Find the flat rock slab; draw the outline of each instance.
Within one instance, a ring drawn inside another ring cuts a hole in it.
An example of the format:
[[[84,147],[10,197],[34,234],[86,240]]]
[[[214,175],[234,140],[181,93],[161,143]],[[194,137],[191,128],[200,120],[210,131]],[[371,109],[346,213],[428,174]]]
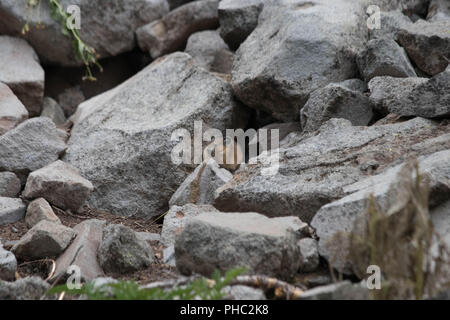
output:
[[[161,19],[153,22],[137,29],[136,34],[140,48],[144,51],[149,51],[153,59],[157,58],[165,54],[171,53],[180,50],[184,48],[189,37],[192,33],[204,30],[215,29],[219,26],[218,13],[219,0],[198,0],[186,4],[172,11]]]
[[[222,187],[213,205],[221,211],[238,212],[259,212],[270,217],[283,216],[297,216],[308,223],[322,206],[345,195],[342,188],[375,173],[380,173],[390,167],[398,164],[412,156],[421,156],[450,148],[450,141],[446,137],[438,139],[450,131],[449,125],[440,126],[437,122],[420,118],[416,118],[402,123],[365,127],[353,127],[348,120],[340,119],[329,120],[312,136],[301,136],[280,149],[278,165],[272,160],[272,167],[278,170],[272,175],[265,175],[263,170],[268,168],[265,157],[260,156],[257,165],[249,165],[235,173],[234,179]]]
[[[25,215],[26,208],[26,204],[20,199],[12,198],[0,197],[0,225],[4,225],[17,222],[22,219]]]
[[[0,136],[0,150],[3,150],[0,154],[0,170],[13,172],[17,174],[26,175],[30,172],[41,168],[57,160],[59,156],[66,148],[66,144],[63,138],[53,122],[49,119],[40,117],[27,120],[15,128]]]
[[[297,217],[269,218],[256,213],[235,213],[207,212],[189,220],[183,230],[176,238],[175,247],[176,264],[179,271],[184,274],[199,273],[206,276],[210,276],[214,270],[218,269],[223,272],[239,266],[248,268],[248,272],[288,279],[297,272],[300,260],[298,242],[300,235],[300,230],[304,225]]]
[[[84,203],[94,188],[91,183],[80,175],[78,170],[65,162],[59,160],[30,174],[27,181],[23,195],[29,199],[39,198],[40,197],[44,198],[52,204],[62,209],[77,212]]]
[[[82,280],[88,282],[96,278],[104,276],[103,271],[98,262],[97,257],[97,251],[103,237],[103,229],[105,225],[105,222],[100,220],[93,219],[84,221],[73,228],[77,235],[71,244],[63,254],[56,260],[56,270],[54,275],[49,281],[54,281],[63,282],[69,276],[68,272],[71,271],[70,267],[75,266],[79,268],[81,277]]]
[[[242,108],[235,102],[230,84],[196,65],[191,57],[184,53],[175,53],[158,60],[124,83],[114,89],[81,104],[73,118],[74,124],[69,142],[69,148],[63,159],[72,165],[80,169],[82,176],[92,182],[95,188],[87,202],[90,206],[124,216],[134,215],[144,217],[158,216],[167,211],[169,199],[194,168],[191,164],[187,165],[174,163],[172,159],[174,148],[182,143],[177,134],[194,136],[194,121],[203,121],[203,128],[215,128],[224,133],[226,129],[242,127]]]
[[[7,85],[1,82],[0,83],[0,135],[1,135],[12,129],[25,120],[28,119],[29,114],[27,110],[19,99],[18,99]]]
[[[28,110],[30,116],[36,116],[40,114],[44,91],[44,69],[39,65],[39,60],[33,48],[24,40],[7,36],[0,36],[0,57],[2,57],[0,61],[0,81],[6,84],[14,93]],[[0,4],[0,18],[2,9],[2,1]]]
[[[20,240],[20,241],[13,246],[12,251],[16,256],[19,259],[26,261],[48,258],[56,258],[67,248],[77,234],[70,228],[66,227],[61,224],[48,221],[41,221],[27,232]]]

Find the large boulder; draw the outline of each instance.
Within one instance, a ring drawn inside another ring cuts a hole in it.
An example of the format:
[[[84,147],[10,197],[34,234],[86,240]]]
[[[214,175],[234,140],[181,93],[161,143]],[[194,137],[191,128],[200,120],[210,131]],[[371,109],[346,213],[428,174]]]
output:
[[[24,40],[7,36],[0,36],[0,56],[2,57],[0,61],[0,81],[6,84],[14,93],[28,110],[30,116],[36,116],[40,114],[44,91],[44,71],[40,65],[38,57],[32,47]],[[2,16],[2,1],[0,1],[0,17]],[[1,25],[4,20],[0,18],[0,34],[2,34],[1,29]],[[14,1],[17,6],[25,6]]]
[[[91,182],[82,177],[77,169],[62,161],[59,160],[45,167],[35,171],[30,174],[27,180],[23,195],[29,199],[33,199],[41,197],[44,198],[52,204],[64,210],[69,210],[77,212],[89,196],[93,189]]]
[[[66,227],[59,223],[55,223],[50,221],[41,221],[27,232],[13,247],[12,251],[18,259],[27,261],[45,258],[56,258],[67,248],[77,234],[70,228]]]
[[[135,38],[134,33],[137,28],[159,18],[168,13],[169,9],[166,0],[136,0],[132,1],[116,0],[100,0],[96,1],[86,0],[59,0],[64,10],[71,5],[77,5],[80,9],[82,27],[79,31],[84,42],[95,49],[100,58],[117,55],[123,52],[131,51],[135,46]],[[25,36],[39,55],[43,63],[56,64],[64,66],[82,65],[82,61],[78,60],[72,45],[72,39],[61,32],[61,25],[51,17],[48,1],[41,1],[40,14],[31,14],[25,3],[14,0],[0,0],[0,34],[21,35],[21,31],[27,20],[30,24],[30,32]],[[44,30],[36,27],[37,22],[44,26]]]
[[[173,193],[193,169],[187,165],[174,163],[171,156],[173,149],[179,142],[170,140],[175,130],[182,129],[192,137],[194,130],[194,121],[203,121],[203,128],[215,128],[223,132],[227,128],[234,128],[240,125],[240,106],[234,101],[231,86],[225,81],[196,66],[190,56],[184,53],[175,53],[157,61],[118,87],[82,104],[73,118],[75,123],[64,160],[80,169],[82,175],[93,183],[95,190],[87,201],[90,206],[125,216],[135,215],[149,217],[159,215],[167,210],[167,204]]]
[[[306,102],[310,93],[332,82],[337,82],[356,77],[357,71],[355,56],[363,47],[367,37],[367,31],[364,1],[352,1],[342,0],[330,1],[326,0],[300,1],[279,0],[266,3],[259,17],[258,26],[240,47],[235,57],[232,75],[232,82],[235,93],[240,100],[250,107],[267,112],[277,119],[284,121],[296,120],[299,116],[299,110]]]
[[[81,222],[72,229],[77,233],[76,237],[65,251],[56,261],[56,269],[54,274],[50,281],[65,281],[72,273],[74,271],[73,266],[79,267],[80,275],[82,281],[88,282],[96,278],[104,276],[103,271],[100,266],[97,259],[97,251],[103,237],[103,230],[106,222],[94,219]]]
[[[235,173],[233,180],[219,189],[214,204],[220,211],[241,212],[259,212],[271,217],[292,215],[300,217],[302,221],[309,222],[322,206],[343,196],[342,188],[364,178],[373,173],[379,173],[411,156],[424,155],[449,148],[450,144],[447,137],[439,138],[450,131],[450,126],[421,118],[416,118],[405,122],[367,127],[352,126],[348,120],[340,119],[329,120],[311,137],[301,136],[279,150],[279,162],[270,161],[277,170],[271,175],[264,174],[268,156],[260,156],[256,165],[249,165]]]
[[[10,172],[0,172],[0,197],[7,197],[14,198],[18,196],[21,190],[21,182],[20,180],[14,173]]]
[[[372,109],[372,104],[368,97],[358,89],[354,90],[346,85],[346,81],[339,83],[333,83],[326,86],[313,92],[305,105],[300,112],[300,121],[302,129],[306,132],[310,132],[319,129],[322,124],[333,118],[341,118],[349,120],[354,126],[365,126],[369,124],[374,115]]]
[[[53,122],[49,119],[40,117],[27,120],[15,128],[0,136],[0,170],[10,171],[18,174],[20,178],[57,160],[62,152],[66,149],[66,144],[60,133]]]
[[[342,272],[351,273],[351,262],[348,258],[348,245],[346,241],[337,241],[334,237],[339,232],[344,232],[348,233],[353,231],[354,223],[355,219],[364,214],[368,206],[371,194],[381,210],[386,211],[398,201],[398,194],[403,191],[404,186],[400,184],[401,180],[398,175],[403,165],[398,165],[383,173],[355,183],[344,188],[344,192],[349,195],[341,199],[323,206],[317,213],[312,221],[311,225],[315,228],[317,235],[320,239],[319,244],[319,252],[323,256],[337,269]],[[446,201],[450,200],[450,150],[444,150],[430,155],[419,158],[419,170],[427,174],[430,182],[430,206],[436,206]]]
[[[22,219],[25,215],[26,208],[26,204],[20,199],[0,197],[0,226],[16,222]]]
[[[418,67],[420,69],[430,75],[435,75],[445,70],[449,64],[450,58],[450,35],[448,31],[450,28],[450,19],[438,21],[432,23],[422,20],[420,20],[397,32],[396,37],[399,43],[406,51],[411,59]]]
[[[103,270],[109,273],[117,273],[121,274],[125,273],[134,272],[149,267],[154,261],[154,256],[153,251],[147,242],[139,237],[137,233],[130,228],[123,225],[109,225],[104,229],[103,238],[98,250],[98,260]]]
[[[244,42],[246,39],[256,27],[258,23],[258,19],[264,5],[264,0],[222,0],[219,5],[218,11],[220,24],[220,35],[233,50],[237,50],[242,42]]]
[[[303,228],[303,224],[297,217],[269,218],[256,213],[235,213],[207,212],[189,220],[183,230],[176,238],[175,247],[176,264],[179,271],[184,274],[199,273],[209,277],[216,268],[224,272],[236,267],[246,267],[249,273],[253,273],[278,277],[284,279],[290,279],[297,271],[300,259],[298,241],[301,235],[299,229]]]
[[[211,29],[215,29],[219,26],[218,13],[217,9],[219,2],[218,0],[198,0],[186,4],[172,11],[161,19],[148,24],[139,28],[136,32],[138,43],[140,47],[143,51],[149,51],[152,58],[157,58],[165,54],[171,53],[176,51],[183,50],[190,35],[195,32]]]
[[[424,78],[404,78],[382,77],[376,77],[369,82],[369,88],[371,92],[370,98],[373,102],[376,109],[384,114],[393,113],[402,116],[417,116],[430,118],[443,117],[448,117],[450,114],[450,66],[445,71],[437,75],[430,79]]]
[[[22,122],[28,118],[29,114],[27,110],[17,97],[14,94],[8,86],[1,82],[0,83],[0,135],[1,135],[12,129]]]

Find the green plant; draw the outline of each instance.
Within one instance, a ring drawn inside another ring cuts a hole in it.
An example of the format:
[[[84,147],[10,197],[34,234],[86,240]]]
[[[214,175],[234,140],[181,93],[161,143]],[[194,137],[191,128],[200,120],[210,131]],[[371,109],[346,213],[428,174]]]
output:
[[[121,281],[100,286],[95,286],[92,282],[83,285],[81,289],[68,289],[67,285],[63,285],[52,288],[46,293],[49,295],[65,292],[71,295],[84,295],[90,300],[173,300],[177,299],[184,300],[200,299],[205,300],[216,300],[224,298],[226,294],[223,289],[233,281],[238,276],[246,271],[244,268],[237,268],[229,271],[222,277],[221,273],[216,270],[211,277],[211,279],[203,278],[199,278],[188,283],[174,288],[141,288],[135,281]]]
[[[66,36],[73,39],[72,41],[76,56],[84,63],[86,69],[86,73],[82,80],[96,81],[96,79],[92,73],[91,66],[97,66],[101,72],[102,71],[102,67],[97,60],[97,55],[94,48],[84,43],[81,37],[79,30],[75,28],[68,28],[68,21],[72,18],[63,8],[58,0],[47,0],[49,6],[52,19],[61,24],[61,32]],[[22,29],[22,35],[28,33],[30,29],[29,23],[29,19],[33,10],[37,10],[38,19],[37,28],[43,29],[40,20],[41,0],[27,0],[28,19]]]

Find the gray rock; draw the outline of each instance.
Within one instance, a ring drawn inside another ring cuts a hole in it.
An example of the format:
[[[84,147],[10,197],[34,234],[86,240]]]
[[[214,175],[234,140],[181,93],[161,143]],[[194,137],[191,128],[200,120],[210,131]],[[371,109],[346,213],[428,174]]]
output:
[[[57,258],[68,247],[76,235],[76,233],[70,228],[66,227],[61,224],[48,221],[41,221],[27,232],[20,240],[18,243],[13,246],[12,251],[18,259],[27,261],[45,258]]]
[[[236,300],[266,300],[266,297],[264,293],[261,289],[253,288],[248,286],[240,285],[236,285],[232,286],[228,286],[224,288],[224,291],[227,295],[227,299]]]
[[[413,24],[399,31],[396,36],[399,43],[406,51],[411,60],[418,66],[418,68],[430,75],[435,75],[445,70],[449,64],[450,58],[450,35],[448,31],[450,28],[450,19],[438,21],[432,23],[422,20],[420,20]]]
[[[80,270],[81,281],[88,282],[96,278],[104,276],[103,271],[100,266],[97,259],[97,251],[103,237],[103,229],[105,225],[104,221],[93,219],[84,221],[73,228],[77,235],[71,244],[67,249],[56,261],[56,268],[54,276],[49,281],[55,281],[62,282],[69,276],[68,272],[71,266],[77,266]]]
[[[244,42],[246,39],[256,27],[258,23],[258,18],[264,6],[264,0],[222,0],[219,5],[218,9],[220,25],[220,34],[225,41],[233,50],[237,50],[242,42]]]
[[[144,241],[161,241],[161,235],[157,233],[141,232],[137,232],[138,237]]]
[[[355,183],[344,188],[344,192],[349,195],[341,199],[323,206],[317,213],[311,223],[311,226],[315,228],[317,235],[320,239],[319,244],[319,251],[320,255],[328,259],[333,266],[342,272],[351,273],[351,261],[348,261],[347,256],[348,248],[346,243],[334,241],[334,235],[339,232],[352,232],[355,219],[363,214],[368,206],[370,195],[372,194],[376,202],[381,206],[381,210],[386,210],[392,206],[397,199],[398,191],[401,187],[397,183],[398,179],[397,175],[402,165],[398,165],[383,173]],[[427,156],[419,158],[419,169],[429,175],[430,179],[430,205],[435,206],[449,199],[450,191],[450,150],[437,152]]]
[[[27,278],[20,279],[14,282],[4,282],[0,281],[0,300],[39,300],[44,297],[50,285],[39,277],[25,277]]]
[[[15,275],[17,268],[17,261],[13,253],[10,252],[4,249],[3,248],[0,243],[0,282],[3,281],[11,281],[15,280]]]
[[[349,120],[354,126],[364,126],[368,125],[373,117],[372,104],[368,97],[361,92],[348,89],[343,85],[339,83],[334,83],[326,86],[313,92],[305,105],[300,111],[300,121],[303,131],[307,132],[311,132],[319,129],[322,124],[333,118],[341,118]]]
[[[427,17],[427,20],[432,22],[442,20],[446,20],[450,19],[450,5],[449,5],[447,0],[431,0],[429,5]]]
[[[66,8],[70,5],[76,5],[80,7],[82,27],[80,31],[81,37],[85,43],[93,47],[100,58],[115,56],[124,52],[131,51],[135,46],[134,32],[138,27],[155,20],[167,14],[169,10],[167,0],[136,0],[132,1],[110,0],[93,1],[89,0],[60,0],[62,7]],[[79,66],[83,65],[82,61],[77,59],[72,44],[72,40],[61,32],[60,22],[52,19],[50,13],[48,1],[43,1],[40,7],[40,14],[30,14],[27,6],[14,0],[0,0],[0,34],[20,35],[26,20],[30,21],[30,32],[25,36],[38,53],[44,63],[66,66]],[[35,27],[38,22],[44,26],[44,30]]]
[[[183,274],[199,273],[208,277],[216,268],[223,272],[239,266],[247,268],[248,272],[278,277],[282,279],[290,279],[298,269],[300,260],[298,242],[300,235],[298,230],[304,224],[296,217],[275,218],[271,219],[255,213],[235,213],[207,212],[189,220],[183,230],[176,238],[175,247],[176,264],[179,271]]]
[[[212,66],[215,61],[216,57],[221,50],[229,50],[227,45],[220,36],[217,31],[208,30],[195,33],[190,36],[187,42],[185,52],[192,56],[196,64],[210,71]]]
[[[0,136],[0,150],[3,150],[0,154],[0,170],[9,171],[22,175],[25,175],[32,171],[39,169],[57,160],[60,154],[66,149],[66,145],[59,133],[54,123],[50,119],[41,117],[27,120],[15,128]]]
[[[76,87],[71,87],[66,89],[61,93],[58,96],[58,101],[62,109],[64,110],[65,116],[69,117],[75,113],[76,109],[80,104],[86,100],[86,99],[80,87],[78,86],[74,86]]]
[[[66,122],[66,118],[63,110],[59,104],[54,100],[52,98],[46,97],[43,101],[43,106],[42,108],[41,117],[46,117],[51,119],[56,125],[60,125],[65,123]]]
[[[25,216],[26,204],[20,199],[0,197],[0,226],[7,224],[14,223],[20,220]]]
[[[219,167],[219,166],[214,159],[210,159],[199,166],[190,174],[177,190],[171,198],[169,202],[169,206],[175,206],[173,205],[182,206],[189,203],[201,205],[202,204],[213,204],[216,189],[222,186],[233,178],[233,175],[227,170]]]
[[[264,165],[268,158],[260,156],[256,165],[249,165],[235,173],[235,178],[221,188],[213,205],[221,211],[238,212],[259,212],[270,217],[291,215],[300,217],[302,221],[309,222],[315,214],[322,206],[343,196],[342,188],[366,177],[368,173],[362,170],[366,164],[376,161],[377,167],[374,174],[381,173],[390,167],[398,164],[413,156],[425,155],[450,148],[450,141],[436,138],[447,133],[450,128],[448,125],[443,127],[432,121],[421,118],[417,118],[402,123],[365,127],[353,127],[348,120],[338,119],[329,120],[313,136],[301,136],[279,150],[279,163],[272,161],[272,166]],[[275,168],[274,175],[265,175],[263,169]],[[413,145],[426,141],[420,148],[413,148]]]
[[[81,176],[76,168],[62,161],[59,160],[41,169],[34,171],[29,175],[23,194],[27,199],[34,199],[40,197],[44,198],[52,204],[64,210],[70,210],[76,213],[84,203],[93,190],[92,184]]]
[[[237,97],[248,106],[268,113],[277,119],[285,122],[298,119],[300,109],[306,102],[311,92],[333,82],[337,82],[356,77],[357,71],[355,60],[355,53],[362,49],[367,36],[366,17],[362,2],[339,0],[335,1],[317,0],[306,2],[299,0],[279,0],[265,4],[259,18],[258,26],[240,47],[235,56],[232,75],[232,84]]]
[[[56,223],[61,223],[60,219],[56,216],[48,202],[43,198],[38,198],[30,203],[28,206],[25,218],[25,221],[28,227],[31,228],[36,225],[40,222],[44,220]]]
[[[163,250],[163,262],[168,265],[172,267],[176,267],[175,250],[174,245],[172,245]]]
[[[28,111],[20,101],[14,94],[8,86],[0,82],[0,135],[1,135],[12,129],[22,122],[28,118]]]
[[[146,25],[136,30],[136,34],[139,46],[144,51],[149,51],[151,55],[154,59],[166,54],[181,50],[184,48],[189,37],[192,33],[204,30],[215,29],[219,26],[218,13],[217,11],[219,0],[198,0],[186,4],[172,11],[161,19]]]
[[[318,244],[316,240],[309,238],[304,238],[299,241],[300,251],[300,266],[299,270],[302,272],[310,272],[314,271],[318,268],[319,264],[319,259]]]
[[[20,180],[14,173],[10,172],[0,172],[0,197],[5,197],[14,198],[18,196],[21,191],[21,182]]]
[[[170,208],[169,212],[165,215],[164,219],[163,226],[161,233],[161,242],[164,246],[168,247],[175,244],[175,237],[182,231],[186,223],[189,219],[197,216],[204,212],[208,212],[217,211],[213,206],[207,205],[199,205],[187,204],[181,207],[175,205]]]
[[[35,116],[40,114],[44,90],[44,71],[40,65],[38,57],[32,47],[24,40],[7,36],[0,36],[0,55],[2,58],[0,62],[0,81],[6,84],[14,93],[28,110],[30,116]],[[4,1],[0,1],[0,17],[2,17],[2,6]],[[3,23],[3,18],[0,18],[0,25]],[[25,6],[15,3],[20,6],[25,10]],[[0,26],[0,34],[4,34],[3,33]]]
[[[149,267],[154,261],[154,256],[152,248],[148,244],[148,243],[139,238],[137,234],[131,228],[121,225],[109,225],[104,229],[103,238],[98,250],[98,260],[103,270],[109,273],[124,273],[137,271]]]
[[[353,284],[349,281],[345,281],[323,286],[317,287],[304,292],[300,297],[301,300],[369,300],[369,293],[368,289],[364,287],[362,283],[357,284]]]
[[[446,245],[448,247],[450,247],[450,200],[445,202],[433,209],[430,213],[434,228],[434,231],[438,234],[441,239]]]
[[[408,78],[376,77],[369,82],[369,88],[371,92],[370,98],[373,102],[376,109],[384,114],[393,113],[400,116],[417,116],[430,118],[441,117],[446,117],[450,115],[450,66],[447,70],[437,75],[430,79],[422,78]]]
[[[72,119],[75,123],[64,160],[80,169],[83,175],[93,183],[95,190],[87,201],[90,206],[124,216],[134,215],[148,217],[160,215],[168,209],[168,202],[173,193],[193,170],[192,166],[173,164],[171,155],[174,147],[183,143],[171,140],[173,132],[179,129],[186,129],[192,138],[194,130],[194,121],[203,120],[203,128],[215,128],[224,132],[226,128],[243,127],[240,105],[234,101],[231,86],[226,82],[194,64],[192,58],[184,53],[175,53],[153,63],[135,76],[114,89],[83,103]]]
[[[368,42],[366,50],[358,57],[357,61],[360,72],[363,76],[366,82],[368,82],[373,78],[379,76],[388,76],[404,78],[405,77],[417,77],[416,73],[404,49],[397,44],[393,39],[388,39],[373,39]]]
[[[217,52],[211,65],[210,71],[213,72],[225,74],[231,76],[233,62],[234,60],[234,53],[232,52],[228,49],[222,49]]]
[[[170,9],[170,10],[174,10],[176,8],[189,2],[195,1],[193,0],[168,0],[169,5]]]
[[[412,24],[411,20],[399,10],[395,10],[393,11],[389,11],[381,12],[380,29],[376,29],[376,28],[369,30],[369,35],[370,39],[387,38],[395,40],[397,32],[402,29],[406,28]]]

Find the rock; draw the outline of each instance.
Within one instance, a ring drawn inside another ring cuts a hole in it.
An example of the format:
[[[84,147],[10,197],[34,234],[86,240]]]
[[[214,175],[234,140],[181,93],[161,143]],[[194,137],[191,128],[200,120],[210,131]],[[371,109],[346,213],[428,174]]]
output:
[[[38,198],[30,203],[28,206],[25,218],[25,221],[28,227],[31,228],[36,225],[43,220],[52,222],[57,223],[61,223],[60,219],[56,216],[48,202],[43,198]]]
[[[447,248],[450,247],[450,200],[449,200],[434,208],[430,213],[434,228],[434,231],[438,234],[442,241],[446,244]]]
[[[175,206],[173,205],[182,206],[189,203],[201,205],[202,204],[213,204],[216,189],[220,187],[231,180],[233,176],[230,172],[225,169],[219,167],[219,166],[214,159],[210,159],[199,166],[190,174],[177,190],[171,198],[169,202],[169,206]]]
[[[193,169],[192,165],[176,164],[172,162],[172,149],[181,143],[171,140],[172,135],[181,130],[192,137],[194,130],[194,121],[204,120],[202,127],[215,128],[223,132],[228,128],[244,127],[241,106],[234,101],[231,86],[226,82],[194,64],[192,58],[184,53],[175,53],[153,63],[135,76],[114,89],[83,103],[72,119],[74,123],[67,153],[64,160],[80,169],[83,175],[93,183],[95,190],[87,201],[90,206],[124,216],[134,215],[144,217],[158,216],[167,211],[169,199]]]
[[[394,124],[365,127],[353,127],[347,119],[332,119],[327,122],[312,136],[301,136],[279,149],[279,162],[271,161],[272,166],[266,166],[267,156],[260,156],[256,165],[248,165],[236,172],[234,178],[219,190],[214,205],[218,210],[233,212],[259,212],[270,217],[283,216],[298,216],[303,222],[309,222],[322,206],[343,196],[342,188],[366,177],[369,173],[363,170],[367,163],[377,162],[374,174],[381,173],[390,167],[398,164],[413,156],[425,155],[450,148],[449,138],[438,139],[439,136],[444,136],[450,129],[448,125],[440,126],[435,122],[421,118],[416,118],[411,120]],[[272,175],[265,175],[263,170],[268,167],[277,169]]]
[[[161,241],[161,235],[157,233],[141,232],[137,232],[138,237],[144,241]]]
[[[26,261],[48,258],[57,258],[69,245],[77,234],[70,228],[66,227],[59,223],[56,223],[44,220],[40,222],[32,228],[22,237],[18,243],[13,246],[12,251],[18,259]]]
[[[144,51],[149,51],[151,55],[154,59],[166,54],[181,50],[184,48],[189,37],[193,33],[204,30],[212,29],[216,29],[219,25],[217,8],[219,0],[198,0],[186,4],[172,11],[162,18],[144,26],[136,30],[136,34],[139,46]]]
[[[166,0],[106,1],[74,0],[60,0],[61,6],[66,9],[69,5],[77,5],[80,9],[82,27],[79,31],[84,42],[93,47],[100,58],[115,56],[121,53],[131,51],[135,46],[134,32],[139,27],[157,19],[168,13],[169,8]],[[44,64],[67,66],[83,66],[82,61],[77,59],[72,44],[72,39],[61,32],[60,22],[53,19],[50,14],[49,4],[44,0],[39,8],[40,14],[31,14],[28,7],[14,0],[0,0],[0,34],[20,35],[26,20],[30,22],[30,32],[25,36],[39,55]],[[44,28],[35,28],[37,23],[41,24]]]
[[[10,172],[0,172],[0,197],[4,197],[15,198],[18,196],[21,191],[21,184],[20,180],[14,173]]]
[[[42,110],[41,117],[45,117],[49,118],[57,125],[61,125],[65,123],[66,122],[66,118],[63,110],[59,104],[54,100],[52,98],[46,97],[43,102],[43,106]]]
[[[33,276],[35,277],[28,277],[20,279],[14,282],[0,282],[0,300],[39,300],[44,297],[47,291],[50,287],[50,285],[39,277]]]
[[[288,279],[292,277],[298,269],[300,260],[298,242],[300,236],[299,228],[303,228],[303,223],[295,217],[274,218],[270,219],[256,213],[235,213],[207,212],[189,220],[183,230],[176,238],[175,247],[176,264],[179,271],[184,274],[198,273],[209,277],[216,268],[223,272],[236,267],[246,267],[248,272]]]
[[[72,229],[77,233],[76,237],[67,249],[56,261],[56,270],[54,276],[49,280],[61,282],[65,281],[70,274],[68,272],[71,266],[77,266],[80,271],[81,281],[88,282],[96,278],[104,276],[104,274],[97,260],[97,251],[103,237],[103,229],[105,225],[104,221],[93,219],[81,222]]]
[[[314,271],[318,268],[319,264],[319,259],[318,244],[316,240],[309,238],[304,238],[299,241],[300,251],[300,272],[310,272]]]
[[[371,39],[386,38],[395,40],[397,32],[402,29],[409,27],[412,23],[410,19],[399,10],[380,12],[380,18],[381,16],[380,25],[380,29],[375,28],[373,29],[369,29],[369,38]]]
[[[430,79],[422,78],[405,78],[379,77],[372,79],[369,83],[369,88],[371,92],[370,98],[373,102],[376,109],[384,114],[393,113],[402,116],[417,116],[431,118],[442,117],[446,117],[450,115],[450,66],[447,70],[437,75]]]
[[[29,199],[34,199],[40,197],[44,198],[52,204],[64,210],[70,210],[74,212],[78,211],[93,190],[92,184],[81,176],[76,168],[62,161],[58,160],[57,161],[45,167],[31,173],[28,178],[23,195]]]
[[[267,112],[277,119],[285,122],[298,120],[299,110],[306,102],[311,92],[333,82],[339,82],[357,76],[355,53],[363,48],[367,33],[365,10],[361,2],[339,0],[335,1],[317,0],[306,2],[298,0],[280,0],[265,4],[259,18],[258,26],[240,47],[236,54],[233,66],[232,83],[236,96],[247,106]]]
[[[220,35],[233,50],[237,50],[239,47],[246,39],[256,27],[258,23],[258,18],[264,6],[264,0],[222,0],[219,5],[218,11],[220,24]]]
[[[450,19],[433,22],[432,23],[422,20],[419,21],[399,31],[396,36],[398,42],[406,51],[411,60],[418,66],[418,68],[430,75],[435,75],[445,70],[449,64],[450,58],[450,35],[448,31],[450,28]]]
[[[168,247],[175,244],[175,237],[182,231],[186,223],[189,219],[197,216],[204,212],[208,212],[217,211],[213,206],[209,205],[201,205],[185,204],[187,205],[181,206],[174,205],[170,208],[169,212],[165,215],[164,219],[163,226],[161,233],[161,242],[164,246]]]
[[[174,10],[176,8],[185,4],[189,2],[191,2],[194,0],[168,0],[169,5],[170,9],[170,10]]]
[[[304,292],[300,297],[301,300],[369,300],[369,293],[368,289],[364,287],[362,283],[356,284],[352,284],[349,280],[340,282],[324,286],[317,287]]]
[[[22,219],[25,215],[26,206],[24,202],[20,199],[0,197],[0,226],[16,222]]]
[[[137,234],[131,228],[121,225],[109,225],[104,229],[103,238],[98,250],[98,260],[103,270],[109,273],[123,273],[133,272],[147,268],[154,262],[154,256],[152,248],[146,242],[139,238]]]
[[[172,245],[163,250],[163,262],[167,265],[171,266],[172,267],[176,267],[175,250],[174,245]]]
[[[431,0],[429,5],[427,17],[427,20],[432,22],[442,20],[446,20],[450,19],[450,7],[447,0]]]
[[[15,280],[15,275],[17,268],[17,261],[13,253],[9,252],[2,248],[1,243],[0,245],[0,282],[3,281],[11,281]],[[0,286],[1,288],[1,283]]]
[[[407,77],[417,77],[416,73],[404,49],[397,44],[393,39],[387,39],[373,39],[368,42],[366,50],[358,57],[357,61],[360,72],[363,76],[366,82],[368,82],[373,78],[379,76],[388,76],[404,78]]]
[[[299,134],[301,130],[300,123],[296,122],[291,122],[287,123],[272,123],[261,128],[267,130],[267,136],[263,138],[264,137],[259,134],[249,141],[249,145],[258,144],[259,146],[261,141],[265,138],[267,139],[267,146],[266,150],[272,150],[272,130],[278,130],[278,134],[279,146],[285,145],[290,139],[291,134]],[[261,149],[258,150],[261,151]]]
[[[65,116],[69,117],[74,114],[78,106],[79,105],[86,100],[85,96],[84,96],[83,92],[79,86],[74,86],[76,87],[71,87],[66,89],[61,93],[58,96],[58,100],[61,107],[64,110]]]
[[[66,149],[66,145],[59,133],[54,123],[50,119],[40,117],[27,120],[15,128],[0,136],[0,150],[2,150],[0,157],[0,170],[15,172],[22,181],[22,176],[41,168],[57,160],[60,154]]]
[[[38,57],[32,47],[24,40],[7,36],[0,36],[0,55],[2,58],[0,64],[0,81],[7,85],[14,93],[28,110],[30,116],[35,116],[40,114],[44,90],[44,71],[40,65]],[[2,0],[0,3],[0,18],[2,15]],[[0,19],[0,25],[4,19]]]
[[[371,101],[361,92],[348,89],[343,85],[339,83],[334,83],[326,86],[313,92],[305,105],[300,112],[300,120],[301,126],[304,132],[311,132],[319,129],[322,124],[333,118],[341,118],[349,120],[354,126],[365,126],[369,124],[374,115],[372,109]]]
[[[311,223],[311,225],[316,231],[317,236],[320,238],[319,245],[319,254],[329,260],[333,267],[342,272],[347,273],[351,273],[351,261],[348,261],[347,256],[348,248],[346,243],[334,241],[334,235],[339,232],[352,232],[355,219],[364,213],[368,205],[370,195],[373,194],[375,201],[381,206],[381,210],[386,210],[392,206],[397,200],[398,190],[403,188],[397,184],[398,179],[397,175],[403,165],[398,165],[383,173],[355,183],[344,188],[344,193],[349,194],[341,199],[323,206],[317,213]],[[427,173],[430,177],[430,205],[435,206],[449,199],[450,191],[450,150],[445,150],[426,156],[419,158],[419,171]]]
[[[9,88],[8,86],[0,82],[0,135],[1,135],[12,129],[22,122],[28,118],[28,111],[20,101]]]
[[[225,74],[231,76],[233,62],[234,60],[234,54],[228,49],[222,49],[217,52],[211,65],[210,71],[213,72]]]
[[[235,285],[233,286],[228,286],[224,288],[224,291],[227,295],[227,300],[266,300],[266,297],[264,293],[261,289],[253,288],[248,286],[240,285]]]
[[[227,45],[220,36],[217,31],[212,31],[208,30],[195,33],[190,36],[187,42],[185,52],[192,56],[196,64],[210,71],[211,71],[213,63],[214,63],[217,55],[223,50],[229,50]]]

